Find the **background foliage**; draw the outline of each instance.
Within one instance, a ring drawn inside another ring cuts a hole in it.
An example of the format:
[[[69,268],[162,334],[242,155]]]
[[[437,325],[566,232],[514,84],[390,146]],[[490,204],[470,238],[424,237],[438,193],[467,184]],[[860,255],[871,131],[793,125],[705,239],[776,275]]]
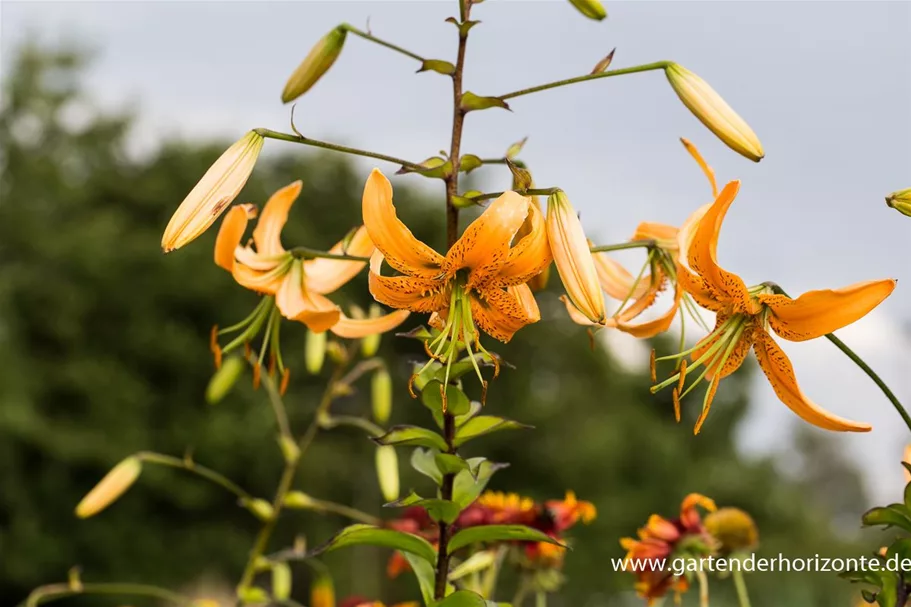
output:
[[[214,230],[187,249],[163,258],[159,249],[160,232],[179,201],[226,145],[222,142],[169,142],[141,159],[126,153],[131,115],[98,113],[79,82],[86,57],[76,51],[24,48],[4,80],[0,130],[0,260],[0,607],[14,606],[36,585],[62,579],[70,565],[82,565],[85,579],[143,581],[186,588],[196,585],[234,587],[257,525],[224,491],[174,470],[149,470],[125,498],[101,516],[77,523],[72,511],[79,498],[115,463],[130,452],[147,449],[178,455],[191,446],[196,460],[221,471],[255,494],[268,495],[281,465],[265,395],[244,382],[216,409],[201,398],[213,368],[207,345],[211,324],[231,324],[247,314],[257,299],[211,263]],[[610,559],[623,556],[616,539],[633,533],[652,512],[674,515],[684,494],[695,490],[752,512],[761,530],[760,556],[858,556],[863,549],[843,534],[854,529],[865,504],[860,477],[840,455],[834,439],[815,432],[800,435],[787,462],[745,460],[733,439],[746,411],[746,372],[725,381],[705,430],[692,438],[693,408],[681,425],[674,424],[669,394],[649,395],[647,371],[631,373],[603,346],[590,351],[586,333],[565,319],[554,292],[542,296],[543,320],[496,350],[516,366],[491,385],[487,407],[538,427],[529,433],[494,435],[484,447],[489,458],[513,464],[494,478],[491,489],[517,491],[541,500],[561,497],[567,488],[597,505],[599,515],[593,526],[577,528],[565,571],[570,580],[558,605],[638,605],[630,593],[632,577],[611,571]],[[300,177],[306,185],[285,234],[288,241],[324,248],[345,233],[358,213],[364,171],[333,156],[296,153],[262,159],[240,199],[262,203],[271,191]],[[384,516],[374,474],[372,444],[351,430],[320,434],[296,485],[310,493]],[[748,576],[756,607],[848,604],[853,589],[830,574],[763,574]],[[385,552],[365,549],[328,555],[340,591],[397,600],[418,595],[412,579],[384,582]],[[303,326],[284,331],[283,347],[293,373],[287,401],[297,427],[307,422],[322,382],[302,372]],[[399,186],[396,205],[420,238],[443,233],[441,203]],[[397,400],[393,423],[422,419],[427,411],[402,395],[416,344],[387,337],[383,346],[394,361]],[[289,542],[298,533],[318,544],[345,523],[340,519],[299,513],[277,535]],[[343,409],[363,413],[369,406],[364,390],[340,402]],[[350,300],[367,303],[364,276],[347,287]],[[403,466],[404,488],[424,485]],[[728,587],[718,583],[712,591],[720,598]]]

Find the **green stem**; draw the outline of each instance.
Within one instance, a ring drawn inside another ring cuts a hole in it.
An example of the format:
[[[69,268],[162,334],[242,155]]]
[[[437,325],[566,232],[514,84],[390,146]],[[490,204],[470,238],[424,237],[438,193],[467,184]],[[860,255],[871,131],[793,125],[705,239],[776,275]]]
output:
[[[624,243],[609,245],[602,245],[591,247],[590,251],[594,253],[601,252],[606,252],[644,247],[651,248],[657,246],[657,242],[652,239],[643,239],[641,240],[635,240]]]
[[[83,595],[126,595],[150,597],[170,602],[179,605],[186,605],[191,602],[188,598],[163,588],[149,585],[125,583],[91,583],[83,585],[79,588],[74,588],[67,584],[54,584],[35,589],[21,605],[21,607],[36,607],[41,604],[69,597]]]
[[[321,422],[321,427],[325,429],[333,429],[340,426],[344,426],[355,427],[365,431],[372,437],[378,437],[383,435],[387,432],[383,428],[364,418],[354,416],[340,415],[335,416],[324,416]]]
[[[708,579],[704,571],[700,569],[695,572],[699,585],[699,603],[700,607],[709,607],[709,592]]]
[[[369,514],[351,507],[333,502],[320,500],[311,497],[311,509],[318,512],[338,514],[356,521],[376,526],[382,526],[384,521]]]
[[[305,145],[339,152],[347,154],[373,158],[404,166],[413,170],[422,171],[426,168],[402,159],[391,156],[354,148],[321,141],[299,135],[278,132],[270,129],[262,128],[255,128],[254,131],[262,137]]]
[[[299,246],[291,249],[290,252],[297,258],[308,259],[321,258],[337,260],[357,261],[364,262],[369,262],[370,257],[356,256],[344,254],[337,254],[314,249],[307,247]]]
[[[281,397],[279,390],[271,376],[267,373],[261,373],[261,380],[268,394],[269,398],[281,436],[287,440],[289,439],[293,441],[293,437],[290,426],[287,410]]]
[[[144,462],[185,470],[214,483],[224,488],[243,500],[252,500],[253,496],[229,479],[218,472],[197,464],[189,458],[180,458],[159,453],[143,451],[136,454],[137,458]]]
[[[545,592],[541,591],[537,591],[536,594],[535,603],[536,607],[547,607],[547,596]]]
[[[581,82],[628,74],[662,69],[666,69],[672,63],[668,61],[661,61],[627,68],[612,70],[597,74],[591,74],[553,82],[515,91],[507,94],[498,96],[499,99],[505,100],[538,92]]]
[[[739,607],[751,607],[749,598],[744,578],[742,572],[739,567],[732,571],[732,576],[735,586],[739,604]]]
[[[537,195],[548,196],[560,190],[560,188],[555,187],[551,188],[546,188],[528,189],[521,192],[523,195],[532,196]],[[473,201],[477,201],[495,199],[505,193],[501,191],[499,192],[494,192],[482,194],[472,198]]]
[[[347,31],[364,39],[394,51],[421,62],[423,63],[426,59],[419,55],[403,48],[378,38],[368,33],[358,29],[347,23],[343,23],[339,27]]]
[[[871,378],[884,394],[902,418],[906,426],[911,430],[911,416],[888,386],[870,366],[849,347],[841,340],[833,334],[829,333],[824,336],[831,342]],[[776,293],[787,297],[791,297],[778,284],[771,282],[762,283],[769,287]]]

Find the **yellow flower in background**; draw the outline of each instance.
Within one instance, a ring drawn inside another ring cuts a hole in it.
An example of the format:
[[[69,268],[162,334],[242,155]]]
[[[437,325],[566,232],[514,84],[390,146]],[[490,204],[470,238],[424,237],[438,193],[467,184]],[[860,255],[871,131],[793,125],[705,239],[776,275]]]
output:
[[[704,522],[706,529],[719,543],[719,548],[723,553],[728,554],[740,551],[752,551],[758,546],[759,540],[758,528],[750,515],[739,508],[725,507],[707,515]]]
[[[444,256],[416,238],[396,215],[391,184],[379,170],[374,169],[367,181],[363,197],[363,218],[366,229],[377,250],[370,261],[369,290],[377,301],[398,309],[434,314],[431,322],[442,331],[438,338],[429,344],[433,357],[451,362],[456,342],[462,341],[473,362],[472,343],[485,353],[475,326],[500,341],[508,342],[517,330],[540,319],[540,313],[527,281],[541,272],[552,261],[540,211],[524,197],[514,192],[507,192],[491,203],[484,213],[470,224],[459,239]],[[536,227],[527,235],[513,244],[514,237],[528,217]],[[383,260],[400,274],[396,276],[382,276],[381,271]],[[451,349],[444,353],[448,341]]]
[[[195,239],[211,226],[239,194],[252,172],[264,142],[264,138],[254,131],[250,131],[242,138],[227,149],[208,170],[179,206],[170,220],[162,237],[161,246],[165,253],[178,249]]]
[[[758,162],[764,157],[764,151],[758,138],[749,126],[724,100],[708,83],[694,73],[675,63],[670,63],[664,71],[672,87],[685,106],[708,128],[729,147],[746,158]]]
[[[803,341],[823,336],[860,319],[885,299],[894,289],[896,281],[891,279],[864,282],[840,289],[811,291],[796,299],[774,293],[772,287],[766,284],[748,288],[739,276],[723,269],[717,264],[716,253],[722,222],[740,187],[739,181],[733,181],[725,187],[700,221],[688,250],[687,265],[679,264],[678,280],[686,291],[702,306],[716,313],[716,328],[694,347],[679,354],[657,360],[680,358],[689,354],[691,362],[664,382],[652,387],[653,392],[672,385],[679,421],[679,400],[704,379],[710,381],[694,431],[698,433],[708,413],[720,380],[738,369],[751,349],[780,400],[805,421],[827,430],[864,432],[872,429],[869,424],[852,421],[829,413],[808,399],[799,388],[791,362],[771,336],[769,328],[782,338],[793,341]],[[687,390],[683,389],[688,374],[702,366],[703,370]]]

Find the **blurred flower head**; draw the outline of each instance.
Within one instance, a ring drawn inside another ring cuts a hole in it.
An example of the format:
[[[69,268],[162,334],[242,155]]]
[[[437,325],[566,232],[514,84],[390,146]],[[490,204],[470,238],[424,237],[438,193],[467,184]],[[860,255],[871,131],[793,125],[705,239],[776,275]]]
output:
[[[710,535],[718,541],[720,551],[724,554],[728,554],[741,551],[752,551],[757,547],[759,539],[758,529],[750,514],[740,509],[727,506],[707,515],[705,519],[705,526]]]

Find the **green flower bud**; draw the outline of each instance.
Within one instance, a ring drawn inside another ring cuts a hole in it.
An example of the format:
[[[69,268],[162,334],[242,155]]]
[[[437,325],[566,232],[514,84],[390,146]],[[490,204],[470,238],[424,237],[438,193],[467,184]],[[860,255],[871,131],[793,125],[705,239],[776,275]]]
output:
[[[300,491],[291,491],[285,496],[284,505],[289,508],[296,509],[307,509],[312,507],[314,503],[312,498],[308,495]]]
[[[399,475],[397,455],[394,447],[390,445],[382,445],[377,448],[375,461],[378,478],[382,495],[387,502],[391,502],[398,499],[400,490],[399,483]]]
[[[213,375],[207,387],[205,395],[206,401],[210,404],[216,404],[222,400],[230,391],[238,380],[244,369],[245,364],[242,358],[234,356],[228,358]]]
[[[389,419],[391,413],[393,396],[392,391],[392,382],[390,374],[385,368],[381,368],[373,373],[371,386],[372,392],[372,411],[374,420],[380,425],[384,425]]]
[[[894,192],[885,198],[888,206],[897,210],[901,213],[907,216],[911,216],[911,188],[910,188]]]
[[[306,338],[305,349],[305,366],[308,373],[315,375],[320,373],[325,359],[327,339],[327,331],[317,333],[308,330]]]
[[[348,32],[342,25],[332,30],[317,43],[291,76],[286,84],[281,97],[283,102],[287,103],[306,93],[330,68],[341,53]]]
[[[607,13],[605,8],[599,0],[570,0],[570,3],[585,16],[591,19],[600,21],[607,17]]]
[[[274,514],[274,510],[271,504],[266,500],[259,498],[244,500],[243,505],[255,516],[264,522],[271,520]]]

